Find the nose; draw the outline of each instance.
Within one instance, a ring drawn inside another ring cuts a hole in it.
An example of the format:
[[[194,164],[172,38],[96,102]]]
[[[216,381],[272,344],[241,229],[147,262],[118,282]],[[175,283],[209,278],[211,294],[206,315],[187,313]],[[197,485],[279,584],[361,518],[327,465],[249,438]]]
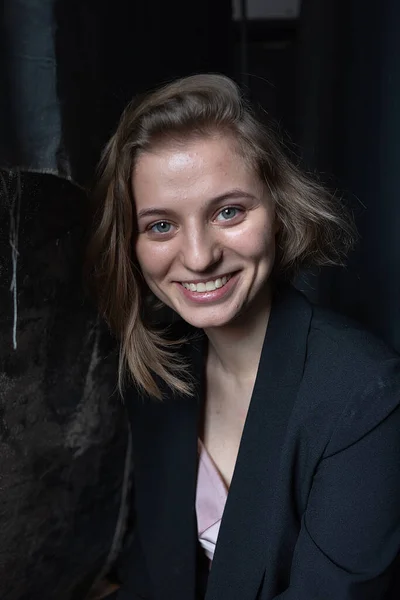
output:
[[[187,269],[195,273],[208,272],[219,263],[222,257],[222,249],[221,245],[214,234],[206,228],[191,228],[184,237],[182,247],[182,262]]]

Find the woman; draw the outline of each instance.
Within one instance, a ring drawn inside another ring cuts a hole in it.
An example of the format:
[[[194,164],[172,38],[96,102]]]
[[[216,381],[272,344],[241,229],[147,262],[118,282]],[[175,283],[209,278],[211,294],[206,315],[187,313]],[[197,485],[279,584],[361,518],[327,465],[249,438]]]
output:
[[[394,576],[400,545],[400,360],[381,343],[355,325],[315,307],[286,283],[304,266],[339,262],[352,239],[352,228],[339,204],[288,161],[270,131],[257,119],[233,82],[218,75],[198,75],[174,82],[128,107],[103,156],[99,179],[97,227],[92,239],[91,255],[100,309],[121,341],[120,384],[128,372],[134,384],[125,394],[133,431],[136,532],[129,550],[118,599],[187,600],[204,597],[208,600],[379,600],[395,594]],[[152,296],[182,318],[166,333],[156,328]]]

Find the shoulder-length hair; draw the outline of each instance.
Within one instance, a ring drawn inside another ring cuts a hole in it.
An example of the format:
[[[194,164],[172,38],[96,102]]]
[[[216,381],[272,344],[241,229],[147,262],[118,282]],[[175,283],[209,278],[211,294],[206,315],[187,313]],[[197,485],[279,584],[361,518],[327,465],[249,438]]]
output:
[[[274,277],[291,279],[301,267],[341,263],[354,238],[353,225],[340,201],[326,192],[321,185],[302,172],[286,155],[270,127],[265,125],[245,99],[237,85],[224,75],[202,74],[177,80],[129,104],[123,113],[115,133],[105,148],[98,169],[98,182],[94,193],[95,205],[94,226],[88,250],[88,264],[100,311],[120,342],[120,359],[119,382],[121,388],[125,372],[129,373],[134,383],[148,394],[161,398],[157,377],[161,379],[173,390],[190,394],[190,385],[185,364],[171,347],[174,343],[152,325],[147,308],[148,291],[135,256],[136,215],[132,173],[139,156],[160,144],[198,137],[229,135],[234,141],[238,152],[253,168],[255,173],[267,186],[274,205],[279,226]]]

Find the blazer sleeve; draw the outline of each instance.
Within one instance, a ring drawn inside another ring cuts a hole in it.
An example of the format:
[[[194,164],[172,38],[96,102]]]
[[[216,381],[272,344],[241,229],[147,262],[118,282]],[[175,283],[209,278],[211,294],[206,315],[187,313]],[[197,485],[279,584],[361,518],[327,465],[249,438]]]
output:
[[[150,581],[142,548],[136,529],[128,546],[119,561],[117,569],[117,574],[121,585],[119,590],[116,595],[116,600],[152,600],[153,597],[151,591]]]
[[[399,386],[394,386],[388,397],[386,388],[378,381],[369,393],[364,393],[357,402],[350,403],[342,415],[315,474],[292,563],[289,589],[274,598],[281,600],[386,600],[400,598],[399,578],[400,524],[400,425]]]

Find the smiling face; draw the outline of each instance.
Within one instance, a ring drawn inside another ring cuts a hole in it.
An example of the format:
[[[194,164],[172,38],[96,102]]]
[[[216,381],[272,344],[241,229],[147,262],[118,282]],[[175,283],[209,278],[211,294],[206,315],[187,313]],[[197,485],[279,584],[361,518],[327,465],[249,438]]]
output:
[[[196,327],[205,329],[230,325],[249,311],[267,302],[269,287],[268,283],[275,256],[275,237],[276,229],[273,205],[267,193],[266,187],[246,162],[235,150],[235,144],[228,136],[193,140],[177,145],[164,145],[139,157],[133,175],[133,186],[138,224],[136,255],[144,277],[149,287],[158,298],[177,312],[183,319]]]

